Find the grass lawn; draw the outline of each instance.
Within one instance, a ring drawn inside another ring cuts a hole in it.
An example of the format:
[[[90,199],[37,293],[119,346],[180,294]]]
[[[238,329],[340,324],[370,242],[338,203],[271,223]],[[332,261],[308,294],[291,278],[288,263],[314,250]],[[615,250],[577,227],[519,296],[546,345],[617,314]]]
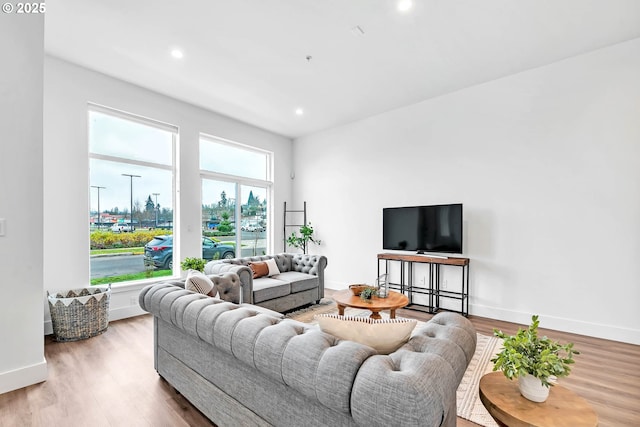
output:
[[[91,256],[96,255],[103,255],[114,254],[129,253],[133,255],[144,255],[144,247],[135,247],[133,248],[127,248],[105,249],[101,249],[91,250],[90,253]]]
[[[126,281],[143,280],[141,279],[160,277],[168,276],[172,275],[172,270],[155,270],[153,271],[136,273],[117,276],[113,276],[109,277],[91,279],[91,285],[102,285],[112,283],[116,283]]]

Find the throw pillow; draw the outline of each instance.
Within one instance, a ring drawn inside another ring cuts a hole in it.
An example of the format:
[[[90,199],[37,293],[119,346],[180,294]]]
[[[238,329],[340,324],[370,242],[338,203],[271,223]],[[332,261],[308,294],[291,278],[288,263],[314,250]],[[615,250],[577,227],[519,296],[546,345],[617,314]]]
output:
[[[261,277],[270,275],[269,274],[269,268],[266,262],[252,262],[248,264],[253,273],[253,278],[255,279]]]
[[[272,258],[265,261],[268,267],[269,271],[268,276],[272,276],[280,273],[280,271],[275,260],[275,259]]]
[[[323,314],[314,316],[321,330],[334,336],[341,339],[357,342],[372,347],[381,354],[389,354],[395,351],[408,341],[414,328],[417,324],[417,320],[403,319],[380,319],[376,320],[368,318],[349,316],[342,316],[335,314]]]
[[[214,296],[218,293],[212,281],[205,275],[199,271],[190,269],[187,273],[187,277],[185,281],[185,289],[207,295]]]

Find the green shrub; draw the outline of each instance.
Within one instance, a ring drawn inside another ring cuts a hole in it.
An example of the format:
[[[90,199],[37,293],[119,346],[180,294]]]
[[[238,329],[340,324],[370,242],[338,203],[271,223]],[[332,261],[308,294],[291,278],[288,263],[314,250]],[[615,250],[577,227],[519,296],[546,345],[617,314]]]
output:
[[[172,231],[166,230],[156,230],[158,229],[148,230],[145,229],[127,233],[114,233],[110,231],[100,230],[91,232],[90,237],[90,249],[108,249],[119,248],[142,247],[156,236],[161,235],[172,234]]]
[[[203,272],[206,261],[204,259],[200,258],[193,258],[187,257],[181,262],[181,266],[182,270],[187,270],[191,269]],[[217,255],[219,254],[214,254]]]

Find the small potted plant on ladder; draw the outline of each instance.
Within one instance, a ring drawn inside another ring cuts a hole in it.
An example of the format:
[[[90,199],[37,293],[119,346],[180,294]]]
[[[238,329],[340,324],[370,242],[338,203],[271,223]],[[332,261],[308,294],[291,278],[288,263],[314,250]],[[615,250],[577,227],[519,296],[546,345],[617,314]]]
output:
[[[307,252],[309,242],[311,242],[320,245],[322,241],[313,237],[314,230],[310,223],[307,224],[302,225],[299,230],[300,235],[299,236],[294,232],[286,239],[286,243],[291,246],[301,249],[305,255]]]

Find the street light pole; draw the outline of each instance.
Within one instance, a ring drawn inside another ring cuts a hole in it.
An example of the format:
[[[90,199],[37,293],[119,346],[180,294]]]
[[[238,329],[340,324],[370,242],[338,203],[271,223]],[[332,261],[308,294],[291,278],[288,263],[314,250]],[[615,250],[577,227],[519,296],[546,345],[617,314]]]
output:
[[[155,197],[155,228],[158,228],[158,207],[157,198],[160,193],[152,193]]]
[[[142,177],[138,175],[126,174],[121,174],[122,176],[126,176],[130,177],[130,231],[133,231],[133,191],[132,182],[134,177]]]
[[[92,188],[96,188],[97,190],[97,196],[98,204],[97,202],[98,210],[98,228],[100,228],[101,220],[100,201],[100,189],[106,189],[106,187],[100,186],[91,186]]]

